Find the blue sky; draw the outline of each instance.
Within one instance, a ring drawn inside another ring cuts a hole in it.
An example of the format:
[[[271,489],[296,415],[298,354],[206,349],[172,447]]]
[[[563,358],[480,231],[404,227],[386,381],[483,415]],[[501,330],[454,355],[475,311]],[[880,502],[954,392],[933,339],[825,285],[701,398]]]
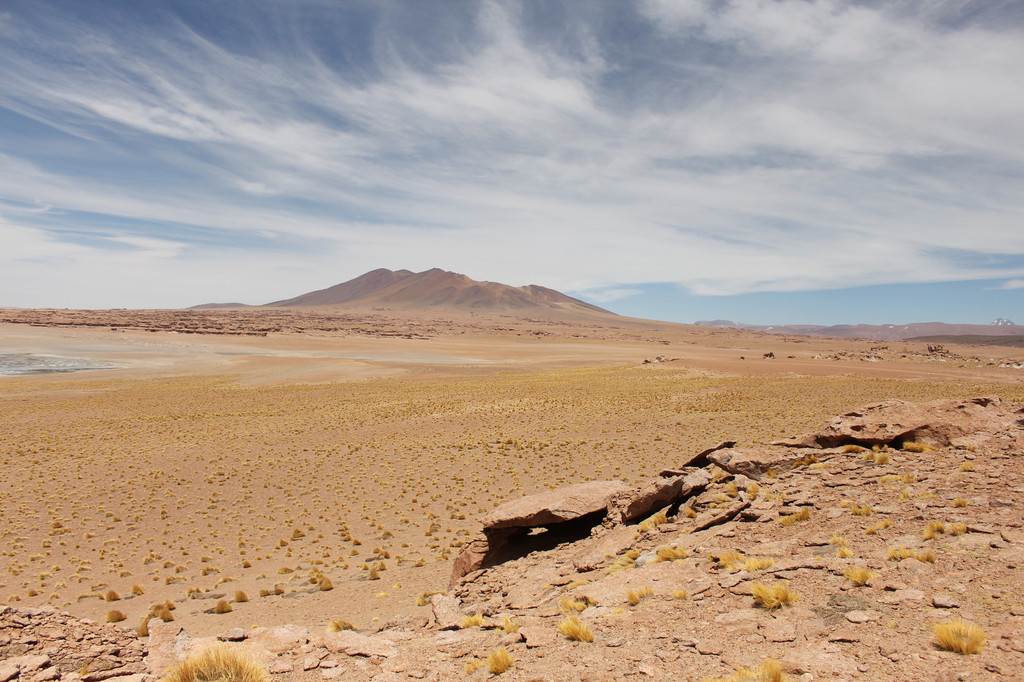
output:
[[[997,316],[1024,319],[1024,2],[844,2],[837,0],[646,0],[635,2],[516,2],[272,0],[0,1],[0,305],[75,307],[180,307],[213,300],[261,303],[336,284],[378,267],[455,270],[477,279],[550,286],[625,314],[681,321],[723,317],[753,323],[894,323],[935,320],[987,323]]]

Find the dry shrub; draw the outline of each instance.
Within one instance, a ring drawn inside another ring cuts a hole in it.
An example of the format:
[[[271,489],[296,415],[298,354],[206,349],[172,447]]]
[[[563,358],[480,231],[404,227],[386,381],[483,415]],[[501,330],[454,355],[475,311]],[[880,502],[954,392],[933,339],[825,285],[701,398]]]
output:
[[[756,605],[767,610],[771,611],[784,606],[790,606],[800,599],[800,594],[790,589],[787,583],[783,582],[778,582],[771,585],[770,586],[760,582],[756,582],[751,585],[753,597]]]
[[[234,601],[237,603],[243,603],[249,601],[247,594],[241,590],[237,590],[234,596]]]
[[[634,550],[628,550],[625,554],[614,559],[613,563],[605,570],[609,573],[616,573],[620,571],[636,567],[636,560],[640,555],[638,551]]]
[[[510,617],[504,616],[502,623],[501,628],[505,633],[510,634],[518,632],[520,628],[520,624],[514,621]]]
[[[852,550],[845,546],[843,546],[838,550],[836,554],[837,558],[850,558],[854,556],[854,554]]]
[[[968,529],[967,524],[963,523],[952,523],[949,530],[952,535],[957,536],[963,535],[967,533]]]
[[[752,558],[747,558],[743,565],[744,570],[749,572],[761,570],[772,567],[775,563],[774,559],[765,557],[750,557]]]
[[[647,532],[667,521],[667,513],[663,510],[649,517],[639,524],[638,529],[642,532]]]
[[[108,602],[112,602],[120,600],[120,596],[115,590],[110,590],[105,593],[103,599]]]
[[[673,589],[672,594],[673,598],[680,600],[684,600],[688,599],[689,595],[687,591],[679,589]]]
[[[959,508],[963,508],[967,507],[969,503],[967,499],[962,497],[958,497],[953,500],[953,506]]]
[[[871,572],[868,568],[851,566],[844,571],[844,576],[853,582],[856,586],[866,586],[872,578],[876,577],[876,573]]]
[[[866,451],[866,448],[859,445],[853,444],[848,444],[843,447],[842,451],[846,453],[861,453]]]
[[[958,618],[948,622],[935,625],[934,630],[935,643],[939,648],[966,655],[981,653],[986,640],[986,633],[978,626]]]
[[[928,444],[911,441],[902,443],[902,450],[912,452],[919,453],[935,451],[937,450],[937,448]]]
[[[340,632],[346,630],[355,630],[354,625],[348,621],[343,619],[332,619],[327,626],[327,632]]]
[[[326,576],[321,576],[318,583],[318,587],[319,591],[329,591],[334,589],[333,582]]]
[[[636,606],[643,600],[654,596],[654,590],[649,586],[644,586],[638,590],[628,589],[626,595],[627,602],[632,606]]]
[[[500,674],[504,672],[514,665],[514,659],[504,645],[487,655],[486,663],[489,671],[493,674]]]
[[[482,626],[484,622],[484,616],[479,612],[472,615],[464,616],[461,622],[460,627],[464,629],[474,627]]]
[[[269,682],[270,678],[265,668],[256,661],[235,647],[220,645],[211,647],[190,656],[167,671],[162,682]]]
[[[421,607],[426,606],[430,604],[430,599],[433,595],[440,594],[444,595],[447,592],[443,591],[425,591],[418,595],[416,602],[416,605]]]
[[[730,570],[736,567],[746,560],[741,552],[733,549],[716,552],[709,553],[709,560],[715,563],[715,568]]]
[[[913,557],[914,555],[913,551],[902,546],[894,548],[890,548],[888,551],[888,556],[890,560],[899,561]]]
[[[756,668],[740,667],[729,677],[710,680],[707,682],[784,682],[787,678],[783,671],[780,663],[774,659],[768,659]]]
[[[233,610],[231,606],[227,601],[222,599],[218,601],[213,610],[217,614],[223,614],[231,612]]]
[[[140,596],[145,593],[144,586],[137,584],[132,586],[131,591],[132,595]]]
[[[670,546],[664,546],[657,549],[656,554],[655,562],[675,561],[687,558],[689,557],[689,553],[685,550],[681,548]]]
[[[127,618],[122,611],[116,610],[111,610],[106,614],[105,618],[105,622],[110,623],[114,623],[123,621]]]
[[[594,637],[588,626],[584,623],[575,615],[571,615],[559,623],[557,627],[560,633],[570,640],[585,642],[593,642]]]
[[[582,611],[588,607],[588,602],[584,600],[579,600],[563,596],[560,600],[559,605],[560,611],[564,613],[570,613]]]

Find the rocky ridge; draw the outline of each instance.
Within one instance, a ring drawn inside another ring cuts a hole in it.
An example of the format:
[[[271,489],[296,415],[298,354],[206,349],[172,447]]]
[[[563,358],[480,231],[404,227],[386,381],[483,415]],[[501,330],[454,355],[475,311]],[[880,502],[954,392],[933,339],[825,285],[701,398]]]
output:
[[[0,680],[151,680],[190,653],[220,640],[245,647],[281,679],[330,680],[482,679],[490,675],[482,659],[504,645],[516,661],[501,677],[511,680],[705,679],[775,657],[792,680],[1014,680],[1024,671],[1024,596],[1019,589],[1024,560],[1021,508],[1024,491],[1024,406],[989,398],[921,404],[887,401],[836,417],[817,432],[771,445],[745,446],[730,443],[682,458],[677,467],[631,488],[618,482],[591,482],[510,501],[484,517],[481,532],[454,561],[451,587],[371,632],[314,632],[292,625],[225,632],[218,638],[191,638],[176,623],[151,620],[147,639],[116,625],[99,625],[53,611],[4,608],[0,613]],[[981,627],[989,639],[980,654],[966,656],[938,649],[933,641],[932,625],[960,617]],[[784,585],[801,596],[790,605],[770,610],[756,606],[758,585]],[[593,642],[569,641],[556,629],[571,611],[593,632]],[[863,586],[847,576],[856,567],[867,571]]]

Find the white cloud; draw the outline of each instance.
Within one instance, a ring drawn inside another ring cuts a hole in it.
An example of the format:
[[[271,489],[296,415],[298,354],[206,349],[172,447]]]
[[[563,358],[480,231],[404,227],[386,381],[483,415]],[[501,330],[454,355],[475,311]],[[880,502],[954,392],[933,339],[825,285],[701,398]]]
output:
[[[1003,282],[1000,286],[993,288],[1000,290],[1011,290],[1024,289],[1024,279],[1014,279]]]
[[[1017,190],[1024,163],[1024,88],[1018,80],[1024,45],[1020,30],[937,27],[929,16],[833,1],[651,2],[641,5],[657,29],[650,45],[604,45],[579,26],[578,49],[536,37],[509,5],[485,3],[471,31],[448,43],[442,60],[401,48],[402,37],[382,23],[374,62],[353,73],[325,60],[309,42],[242,52],[178,23],[123,34],[54,17],[35,29],[75,67],[59,68],[24,45],[0,55],[0,104],[75,136],[96,159],[10,150],[0,156],[0,198],[27,206],[53,206],[35,218],[18,212],[23,252],[74,253],[95,292],[105,272],[134,268],[133,258],[155,279],[193,272],[182,298],[220,290],[226,278],[198,267],[216,261],[255,291],[215,297],[267,300],[334,283],[375,267],[448,268],[486,279],[614,296],[649,281],[677,282],[698,293],[723,294],[760,290],[788,291],[879,283],[1024,276],[1024,267],[978,264],[1024,254],[1024,199]],[[0,258],[28,281],[44,277],[13,251]],[[134,305],[165,292],[139,279]],[[658,58],[656,66],[636,68],[622,51]],[[277,280],[247,275],[246,266],[273,272]],[[91,233],[93,240],[68,240],[70,231]]]

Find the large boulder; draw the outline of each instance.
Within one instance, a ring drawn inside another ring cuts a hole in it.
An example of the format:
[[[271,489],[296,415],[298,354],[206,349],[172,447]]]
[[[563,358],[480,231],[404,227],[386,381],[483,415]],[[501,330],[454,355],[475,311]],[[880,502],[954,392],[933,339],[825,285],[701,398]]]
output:
[[[995,433],[1017,423],[1024,415],[1020,406],[1007,407],[997,398],[980,397],[967,400],[939,400],[927,403],[910,403],[899,400],[887,400],[832,418],[821,431],[778,443],[786,446],[830,448],[846,444],[856,444],[870,446],[914,441],[938,447],[956,444],[957,440],[982,432]]]
[[[483,519],[483,531],[464,545],[454,562],[449,585],[453,586],[465,576],[479,569],[489,567],[530,551],[527,543],[514,541],[531,528],[555,526],[576,522],[585,523],[585,517],[603,515],[616,495],[631,490],[628,486],[620,481],[591,481],[526,496],[500,505]],[[594,526],[601,520],[595,517]]]
[[[746,476],[754,480],[760,480],[770,470],[779,473],[790,470],[809,452],[814,450],[803,450],[788,448],[760,446],[729,448],[715,451],[708,456],[710,461],[729,473]]]
[[[711,480],[711,475],[704,469],[694,469],[683,474],[652,478],[638,488],[624,491],[615,495],[609,503],[605,521],[605,525],[619,525],[650,514],[653,510],[662,508],[685,499],[702,490]]]
[[[572,485],[527,496],[502,504],[487,515],[483,520],[484,531],[508,528],[529,528],[545,526],[573,520],[592,514],[606,510],[611,499],[618,494],[629,490],[628,486],[620,481],[594,481]]]

